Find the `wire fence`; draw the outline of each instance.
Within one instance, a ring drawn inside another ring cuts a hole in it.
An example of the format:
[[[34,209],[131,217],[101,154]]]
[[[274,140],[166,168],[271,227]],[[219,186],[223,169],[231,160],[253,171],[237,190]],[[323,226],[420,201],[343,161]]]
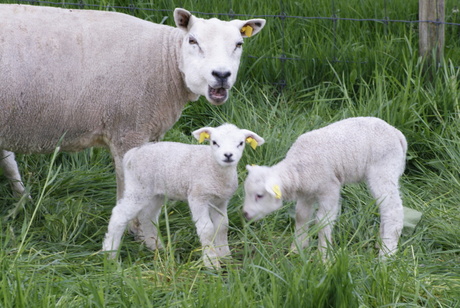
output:
[[[249,14],[236,13],[234,9],[235,1],[229,0],[228,2],[218,1],[218,8],[206,11],[200,10],[196,3],[180,3],[184,8],[192,7],[191,12],[200,17],[210,16],[231,19],[264,18],[271,29],[268,40],[263,42],[268,48],[260,48],[259,43],[252,45],[245,52],[242,60],[248,68],[258,66],[257,77],[268,83],[277,85],[282,89],[300,80],[306,85],[317,83],[321,77],[307,77],[313,70],[318,75],[325,74],[324,70],[318,67],[334,65],[348,74],[366,74],[363,66],[372,67],[377,57],[391,54],[391,58],[402,58],[407,49],[417,50],[417,26],[422,23],[430,23],[444,26],[446,35],[446,48],[445,57],[454,62],[455,66],[460,66],[460,10],[454,3],[445,8],[448,12],[446,20],[418,20],[417,1],[408,1],[404,4],[411,7],[405,12],[397,12],[398,8],[390,7],[396,2],[391,0],[356,0],[360,5],[367,3],[377,18],[364,16],[357,8],[350,8],[340,0],[311,1],[314,5],[321,3],[326,9],[306,12],[302,17],[303,8],[293,8],[293,1],[282,0],[270,2],[276,3],[274,10],[246,10],[255,13]],[[15,3],[57,6],[82,9],[101,9],[123,12],[155,22],[166,23],[167,16],[171,16],[175,5],[179,5],[170,1],[141,3],[134,0],[118,0],[119,2],[108,2],[104,0],[81,0],[70,2],[61,2],[34,0],[16,0]],[[394,13],[410,15],[402,18],[393,18]],[[269,11],[274,14],[258,13],[261,11]]]

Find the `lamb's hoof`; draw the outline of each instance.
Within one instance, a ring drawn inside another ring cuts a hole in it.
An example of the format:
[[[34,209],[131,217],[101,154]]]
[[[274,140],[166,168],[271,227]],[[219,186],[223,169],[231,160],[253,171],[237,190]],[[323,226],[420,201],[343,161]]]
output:
[[[113,250],[107,250],[103,249],[101,252],[106,256],[108,260],[115,261],[117,256],[117,252]]]
[[[209,256],[204,256],[203,259],[204,266],[209,269],[214,270],[220,270],[221,268],[220,262],[219,261],[217,257],[210,258]]]
[[[132,219],[134,220],[129,221],[128,225],[128,229],[129,233],[134,235],[137,236],[141,233],[140,225],[141,227],[141,225],[138,219],[136,218]]]
[[[209,269],[213,269],[217,270],[221,269],[221,264],[220,266],[219,258],[216,253],[214,249],[208,249],[208,251],[203,254],[203,260],[204,266],[208,268]]]
[[[157,250],[164,249],[164,247],[160,240],[158,238],[148,237],[146,238],[144,238],[143,241],[146,247],[151,250]]]

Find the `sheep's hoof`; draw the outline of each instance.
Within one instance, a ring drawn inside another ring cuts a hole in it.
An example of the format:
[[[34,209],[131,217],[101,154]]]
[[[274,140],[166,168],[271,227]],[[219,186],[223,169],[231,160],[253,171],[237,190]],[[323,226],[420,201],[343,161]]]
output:
[[[115,261],[117,256],[117,252],[113,250],[107,250],[103,249],[101,252],[106,256],[108,260]]]
[[[204,266],[210,269],[214,269],[218,270],[221,268],[219,260],[219,258],[214,248],[207,248],[209,249],[205,249],[205,253],[203,253],[203,260]]]
[[[204,266],[209,269],[220,270],[221,268],[220,262],[219,261],[217,257],[214,257],[204,256],[203,259]]]
[[[151,250],[159,250],[164,249],[164,247],[160,240],[158,238],[148,237],[146,238],[144,238],[143,241],[146,247]]]
[[[140,227],[141,225],[138,219],[136,218],[132,219],[134,220],[129,221],[128,225],[128,229],[129,233],[130,233],[137,236],[140,232],[141,231]]]

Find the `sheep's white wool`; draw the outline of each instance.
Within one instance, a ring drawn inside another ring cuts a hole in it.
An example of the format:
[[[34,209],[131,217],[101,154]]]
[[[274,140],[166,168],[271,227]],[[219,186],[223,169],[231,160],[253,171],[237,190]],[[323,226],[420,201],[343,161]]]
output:
[[[123,167],[125,174],[125,189],[123,198],[119,200],[113,210],[103,247],[104,251],[113,251],[111,256],[115,257],[123,233],[129,220],[135,217],[139,217],[139,238],[143,240],[149,248],[155,249],[161,244],[158,239],[158,232],[156,226],[161,207],[165,199],[188,201],[191,212],[203,249],[204,264],[209,267],[219,267],[218,257],[230,255],[227,238],[228,219],[227,214],[227,203],[238,187],[237,170],[237,164],[241,157],[246,142],[259,145],[264,144],[264,139],[251,131],[238,128],[231,124],[225,124],[216,128],[208,127],[202,128],[193,132],[193,136],[200,141],[209,140],[210,145],[192,145],[170,142],[149,143],[137,148],[132,149],[126,153],[123,162]]]
[[[324,226],[318,233],[319,248],[323,253],[331,239],[332,228],[340,208],[340,188],[347,183],[366,182],[373,196],[379,204],[381,220],[380,233],[383,246],[380,255],[390,254],[396,251],[403,224],[403,207],[399,192],[399,179],[404,170],[407,148],[406,139],[400,131],[380,119],[371,117],[357,117],[340,121],[319,129],[301,135],[291,147],[284,160],[271,167],[261,166],[246,166],[249,172],[245,184],[245,197],[243,211],[247,219],[259,219],[281,207],[283,200],[296,200],[296,239],[291,248],[302,248],[308,245],[307,231],[314,211],[314,202],[319,204],[315,219]]]
[[[237,75],[244,38],[258,33],[265,26],[265,20],[259,19],[223,21],[214,18],[206,20],[194,16],[184,9],[175,9],[174,18],[177,27],[156,24],[121,13],[9,4],[1,4],[0,12],[0,149],[21,153],[52,153],[62,136],[61,150],[66,151],[77,151],[94,146],[103,146],[109,148],[114,159],[117,173],[118,197],[121,197],[123,180],[121,161],[127,150],[150,141],[158,141],[178,119],[185,104],[203,94],[211,104],[221,104],[225,102]]]

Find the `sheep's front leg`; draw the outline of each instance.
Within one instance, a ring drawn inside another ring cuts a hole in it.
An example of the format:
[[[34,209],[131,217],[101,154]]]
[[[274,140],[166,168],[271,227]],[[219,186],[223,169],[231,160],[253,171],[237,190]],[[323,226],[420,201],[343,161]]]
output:
[[[0,166],[4,171],[5,175],[10,182],[13,189],[18,196],[22,195],[26,192],[22,182],[17,163],[15,159],[15,154],[12,152],[1,150],[0,153]]]
[[[295,239],[291,246],[291,251],[298,252],[298,248],[302,249],[308,247],[309,243],[309,239],[308,232],[311,221],[314,208],[314,199],[309,197],[304,197],[297,200],[296,206],[296,210]]]
[[[214,246],[217,251],[217,255],[220,257],[230,256],[231,253],[228,244],[228,221],[227,208],[228,202],[224,202],[215,206],[210,203],[210,210],[211,218],[214,228],[215,239],[214,240]]]
[[[195,224],[197,231],[198,236],[199,236],[203,251],[203,260],[206,267],[211,268],[220,268],[217,252],[213,244],[214,236],[214,226],[210,216],[209,207],[207,201],[191,198],[189,200],[189,204],[193,220]]]
[[[328,190],[324,192],[318,196],[318,201],[319,205],[317,215],[317,223],[319,223],[321,228],[318,234],[318,250],[322,253],[323,259],[327,259],[327,250],[328,244],[332,244],[332,231],[333,227],[338,215],[340,207],[340,185],[328,187]]]

